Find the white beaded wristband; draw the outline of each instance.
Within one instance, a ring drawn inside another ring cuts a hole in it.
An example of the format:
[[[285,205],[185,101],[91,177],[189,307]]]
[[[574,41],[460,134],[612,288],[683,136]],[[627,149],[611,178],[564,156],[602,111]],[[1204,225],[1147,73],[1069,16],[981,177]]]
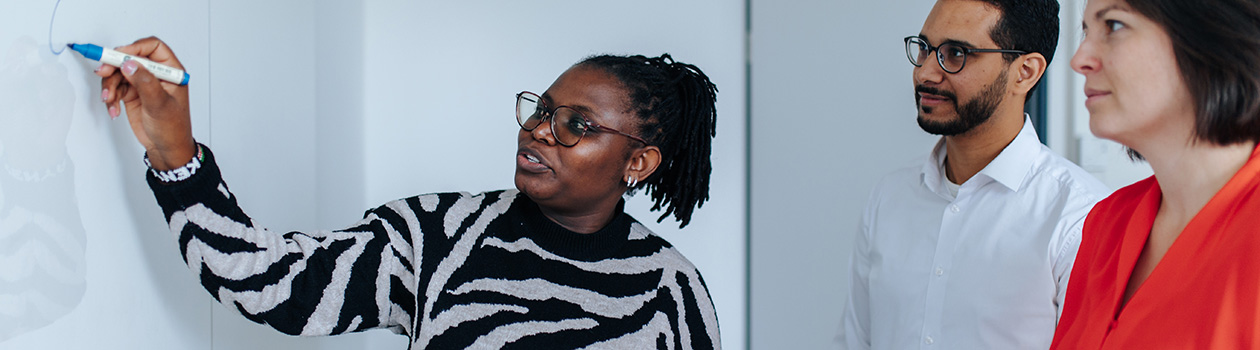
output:
[[[164,171],[160,171],[153,168],[146,152],[144,159],[145,164],[149,167],[155,177],[159,179],[161,182],[168,183],[183,181],[191,177],[201,167],[201,163],[204,157],[201,144],[197,144],[197,155],[191,159],[189,163],[181,167]]]

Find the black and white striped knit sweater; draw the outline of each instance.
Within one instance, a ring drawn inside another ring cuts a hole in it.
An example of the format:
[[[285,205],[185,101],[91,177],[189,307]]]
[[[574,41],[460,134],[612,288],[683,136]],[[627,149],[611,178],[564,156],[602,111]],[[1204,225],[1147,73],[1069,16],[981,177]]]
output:
[[[385,327],[410,337],[412,349],[717,349],[721,347],[715,311],[699,271],[675,249],[618,208],[619,215],[605,228],[593,234],[575,234],[545,219],[534,202],[514,190],[476,194],[448,193],[423,195],[394,201],[366,212],[363,219],[347,230],[281,233],[261,228],[241,210],[222,178],[208,149],[202,166],[192,178],[175,183],[163,184],[150,173],[148,181],[177,238],[184,259],[213,297],[248,318],[292,335],[329,335]]]

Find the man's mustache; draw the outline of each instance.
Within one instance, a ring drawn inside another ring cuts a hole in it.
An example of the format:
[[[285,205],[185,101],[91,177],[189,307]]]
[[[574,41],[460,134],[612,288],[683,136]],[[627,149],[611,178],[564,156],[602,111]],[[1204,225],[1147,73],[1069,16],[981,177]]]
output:
[[[945,97],[951,100],[957,100],[956,96],[953,92],[939,89],[932,87],[925,86],[921,85],[917,85],[914,90],[918,93],[924,93],[941,96]],[[918,94],[916,94],[916,100],[918,100]]]

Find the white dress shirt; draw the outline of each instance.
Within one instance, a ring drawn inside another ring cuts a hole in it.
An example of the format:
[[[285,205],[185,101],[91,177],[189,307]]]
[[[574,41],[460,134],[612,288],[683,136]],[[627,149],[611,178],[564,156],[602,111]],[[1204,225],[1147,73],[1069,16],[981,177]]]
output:
[[[957,188],[957,195],[951,194],[943,169],[946,152],[942,137],[924,165],[899,170],[885,177],[872,192],[853,248],[849,299],[843,319],[843,342],[850,349],[1047,349],[1051,342],[1079,243],[1084,219],[1093,205],[1111,192],[1097,179],[1041,144],[1028,117],[1018,136],[981,171]]]

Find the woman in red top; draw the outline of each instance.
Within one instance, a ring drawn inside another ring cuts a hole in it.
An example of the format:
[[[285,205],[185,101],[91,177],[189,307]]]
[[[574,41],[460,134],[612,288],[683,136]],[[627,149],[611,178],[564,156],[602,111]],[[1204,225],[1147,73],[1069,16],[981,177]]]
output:
[[[1052,349],[1260,349],[1260,156],[1255,145],[1260,136],[1260,2],[1253,0],[1089,0],[1084,16],[1085,37],[1071,63],[1075,71],[1084,75],[1091,132],[1129,147],[1133,157],[1147,159],[1155,176],[1121,189],[1095,206],[1089,214]]]

